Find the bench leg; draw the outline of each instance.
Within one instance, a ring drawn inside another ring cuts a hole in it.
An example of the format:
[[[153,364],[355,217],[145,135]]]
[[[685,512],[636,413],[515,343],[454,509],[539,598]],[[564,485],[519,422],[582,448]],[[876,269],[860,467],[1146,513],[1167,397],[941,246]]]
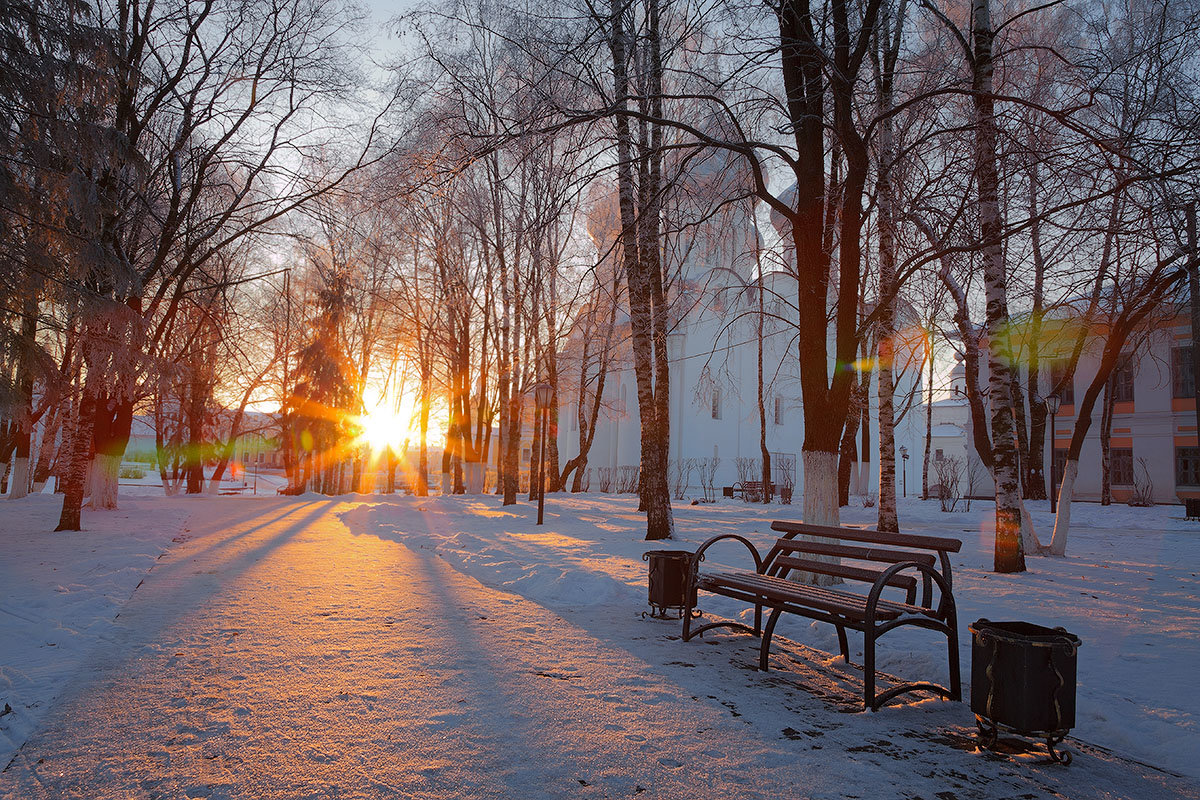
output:
[[[757,637],[762,635],[762,605],[758,603],[755,607],[755,616],[754,633]]]
[[[865,710],[876,711],[875,698],[875,636],[872,627],[868,626],[864,634],[864,704]]]
[[[768,671],[769,648],[774,629],[783,610],[776,607],[772,612],[768,620],[763,636],[760,648],[760,656],[759,669],[762,671]]]
[[[848,642],[844,626],[838,625],[836,627],[839,643],[842,656],[845,663],[849,665]]]
[[[947,639],[950,680],[950,700],[961,702],[962,698],[958,638],[956,608],[951,604],[947,616],[948,634]]]
[[[683,617],[682,640],[685,642],[689,641],[691,637],[690,626],[693,606],[691,602],[692,592],[690,586],[685,586],[685,605],[683,613]]]

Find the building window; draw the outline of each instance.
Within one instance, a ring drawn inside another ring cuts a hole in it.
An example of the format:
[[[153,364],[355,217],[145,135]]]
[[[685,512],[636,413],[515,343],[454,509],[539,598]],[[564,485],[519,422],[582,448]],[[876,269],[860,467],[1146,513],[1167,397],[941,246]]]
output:
[[[721,397],[720,387],[713,385],[712,392],[711,418],[715,420],[719,420],[722,418]]]
[[[1048,391],[1053,393],[1066,376],[1068,362],[1063,360],[1050,363],[1048,379]],[[1073,380],[1068,380],[1057,392],[1062,405],[1074,405]]]
[[[784,425],[784,405],[783,398],[778,395],[774,397],[774,425]]]
[[[1175,459],[1176,467],[1176,486],[1181,487],[1185,486],[1200,487],[1200,447],[1177,447]]]
[[[934,461],[940,462],[944,460],[944,456],[943,449],[939,448],[935,451]]]
[[[1134,467],[1133,450],[1129,448],[1112,448],[1109,452],[1109,461],[1110,483],[1116,486],[1132,486],[1134,482]]]
[[[1113,393],[1113,402],[1134,402],[1134,383],[1135,363],[1131,354],[1123,354],[1120,358],[1110,377],[1110,383]]]
[[[531,448],[522,448],[522,461],[528,464],[531,460]]]
[[[1172,348],[1171,366],[1173,394],[1173,398],[1191,398],[1196,396],[1195,378],[1192,359],[1192,346],[1182,346]]]

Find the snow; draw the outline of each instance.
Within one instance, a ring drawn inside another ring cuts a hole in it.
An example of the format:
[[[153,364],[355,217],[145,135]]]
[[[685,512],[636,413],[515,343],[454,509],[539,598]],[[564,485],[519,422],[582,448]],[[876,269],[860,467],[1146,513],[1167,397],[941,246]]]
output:
[[[0,765],[5,765],[85,663],[91,649],[110,636],[117,613],[172,540],[179,540],[189,511],[188,502],[121,498],[119,511],[84,513],[84,531],[54,531],[62,504],[61,496],[39,494],[16,500],[0,499],[0,586],[3,592],[0,611],[0,711],[6,704],[13,710],[0,718]]]
[[[857,713],[862,670],[841,663],[832,627],[795,619],[781,621],[769,674],[756,671],[756,639],[717,630],[687,644],[679,641],[679,622],[646,619],[646,549],[691,549],[715,533],[739,532],[766,546],[771,519],[795,518],[798,507],[719,504],[676,507],[677,540],[647,544],[633,497],[550,495],[540,529],[531,504],[502,507],[496,497],[151,497],[122,497],[120,511],[84,514],[84,533],[50,533],[60,502],[50,495],[1,502],[0,697],[3,765],[21,748],[0,779],[0,797],[430,797],[796,796],[821,797],[1200,797],[1196,751],[1199,698],[1187,691],[1200,650],[1200,600],[1195,594],[1200,525],[1183,521],[1179,506],[1135,509],[1078,504],[1067,559],[1030,558],[1027,574],[1003,577],[990,572],[990,503],[972,502],[970,512],[942,514],[934,502],[900,501],[902,528],[964,538],[964,551],[953,558],[965,681],[970,680],[969,623],[980,617],[1061,625],[1080,636],[1078,722],[1068,744],[1077,756],[1071,768],[1043,765],[1035,754],[980,754],[973,746],[973,719],[966,705],[913,696],[876,714]],[[906,629],[881,640],[879,670],[906,678],[945,681],[944,638]],[[739,603],[701,594],[705,616],[737,617],[745,612]],[[843,523],[870,523],[875,509],[843,509]],[[713,552],[712,562],[738,563],[745,554],[733,546]],[[1030,508],[1045,539],[1052,520],[1043,502]],[[862,640],[851,632],[852,658]]]
[[[992,573],[992,503],[973,501],[969,512],[941,512],[936,501],[900,500],[901,529],[962,538],[963,551],[951,557],[958,608],[964,686],[969,688],[970,636],[965,627],[977,619],[1030,621],[1050,627],[1063,626],[1080,638],[1076,737],[1186,775],[1199,776],[1200,696],[1179,690],[1191,683],[1200,654],[1200,598],[1196,591],[1200,559],[1200,524],[1184,520],[1181,506],[1137,508],[1076,503],[1067,558],[1029,557],[1025,574],[1003,576]],[[772,519],[798,519],[798,507],[762,506],[727,500],[717,505],[677,506],[675,541],[649,544],[641,539],[644,525],[633,498],[590,495],[585,497],[550,496],[545,532],[530,533],[527,509],[502,510],[490,499],[428,499],[417,506],[428,510],[415,518],[395,506],[359,506],[343,514],[348,526],[433,547],[453,564],[487,585],[515,593],[562,612],[586,606],[632,607],[645,602],[646,567],[640,554],[654,548],[693,550],[707,538],[722,533],[742,533],[764,552],[777,535],[768,529]],[[929,676],[946,686],[944,638],[906,630],[880,640],[878,669],[914,680]],[[833,626],[784,616],[777,634],[827,653],[838,652]],[[735,619],[748,613],[743,603],[703,594],[699,605],[708,613]],[[1038,530],[1047,542],[1054,521],[1046,502],[1028,504]],[[874,524],[875,509],[842,508],[843,524]],[[721,553],[733,567],[742,553],[736,543]],[[852,657],[861,656],[861,639],[851,637]]]

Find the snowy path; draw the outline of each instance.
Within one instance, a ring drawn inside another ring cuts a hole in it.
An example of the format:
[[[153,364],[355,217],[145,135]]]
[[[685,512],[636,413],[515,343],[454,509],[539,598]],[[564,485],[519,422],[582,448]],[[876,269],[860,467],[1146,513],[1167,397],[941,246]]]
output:
[[[754,648],[746,637],[718,636],[711,642],[679,643],[677,624],[620,617],[604,607],[559,616],[534,602],[480,585],[429,551],[345,526],[342,515],[355,504],[322,500],[230,499],[194,516],[188,540],[168,551],[122,611],[114,634],[0,779],[0,798],[298,797],[869,797],[873,798],[1200,797],[1194,782],[1087,748],[1068,769],[972,752],[960,708],[937,700],[869,715],[845,713],[856,689],[853,669],[842,674],[795,645],[770,674],[753,671]]]

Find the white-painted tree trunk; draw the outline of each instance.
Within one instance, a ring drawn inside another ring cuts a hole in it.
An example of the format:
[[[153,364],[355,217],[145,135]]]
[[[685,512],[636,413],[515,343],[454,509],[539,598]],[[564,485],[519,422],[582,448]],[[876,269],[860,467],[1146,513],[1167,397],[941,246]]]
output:
[[[1036,533],[1031,515],[1028,510],[1022,497],[1020,503],[1021,525],[1021,535],[1023,550],[1027,555],[1043,553],[1044,549],[1039,540]]]
[[[804,468],[804,502],[803,519],[804,523],[837,527],[841,523],[838,500],[838,454],[834,452],[806,451],[802,452]],[[839,582],[831,576],[799,571],[788,577],[796,581],[818,585],[828,585]],[[840,558],[805,554],[807,558],[839,564]],[[813,537],[800,537],[813,542]]]
[[[9,498],[16,499],[27,496],[30,483],[30,459],[18,457],[13,460],[9,486]]]
[[[117,509],[118,483],[121,460],[120,456],[96,455],[93,460],[91,471],[91,498],[88,506],[93,510],[104,509]]]
[[[464,464],[465,480],[465,493],[474,495],[483,493],[486,475],[486,465],[479,462],[468,462]]]
[[[1067,459],[1057,502],[1057,509],[1050,550],[1051,555],[1058,556],[1065,556],[1070,523],[1071,506],[1074,484],[1078,474],[1078,460]]]

